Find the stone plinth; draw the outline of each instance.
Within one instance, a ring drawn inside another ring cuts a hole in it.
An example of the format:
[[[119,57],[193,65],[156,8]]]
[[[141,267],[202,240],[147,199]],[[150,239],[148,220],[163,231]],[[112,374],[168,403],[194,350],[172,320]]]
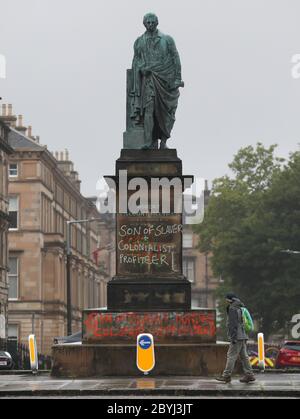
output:
[[[117,214],[116,219],[116,276],[108,284],[108,309],[118,311],[154,311],[191,310],[191,283],[183,276],[182,265],[182,246],[183,224],[182,208],[178,211],[178,202],[182,203],[184,190],[192,184],[193,176],[182,176],[182,161],[178,158],[176,150],[122,150],[121,156],[116,163],[116,174],[113,178],[116,185]],[[141,210],[135,213],[130,212],[129,202],[138,189],[132,190],[129,183],[138,179],[144,184],[144,191],[139,200],[144,203],[140,205]],[[169,208],[164,208],[164,195],[158,182],[166,179],[170,185],[168,198]],[[153,210],[153,198],[155,194],[157,198],[156,210]]]
[[[142,375],[138,370],[136,366],[136,345],[119,345],[115,344],[107,345],[84,345],[60,345],[53,347],[53,355],[54,361],[52,375],[56,377],[73,378],[110,377],[137,377]],[[228,345],[224,344],[204,344],[200,345],[190,344],[159,344],[155,346],[156,360],[156,368],[151,372],[151,376],[213,376],[219,374],[224,370]]]
[[[216,310],[193,310],[185,312],[127,312],[119,313],[103,310],[87,310],[83,312],[83,343],[88,344],[129,343],[134,344],[139,333],[150,333],[154,336],[155,344],[165,344],[188,343],[198,344],[203,343],[216,343]]]

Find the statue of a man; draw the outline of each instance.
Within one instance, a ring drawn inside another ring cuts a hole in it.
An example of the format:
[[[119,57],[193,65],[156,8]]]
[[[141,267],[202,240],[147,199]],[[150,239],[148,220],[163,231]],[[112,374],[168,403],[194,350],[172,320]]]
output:
[[[159,23],[156,15],[152,14],[147,14],[144,18],[144,25],[146,28],[146,32],[136,40],[134,47],[134,56],[132,68],[133,80],[133,87],[131,93],[131,119],[133,119],[136,126],[143,126],[145,134],[145,149],[159,149],[159,140],[161,140],[160,149],[167,149],[167,140],[171,137],[171,132],[175,122],[175,115],[180,94],[179,87],[184,87],[181,75],[181,64],[179,55],[174,40],[170,36],[162,34],[157,28]]]

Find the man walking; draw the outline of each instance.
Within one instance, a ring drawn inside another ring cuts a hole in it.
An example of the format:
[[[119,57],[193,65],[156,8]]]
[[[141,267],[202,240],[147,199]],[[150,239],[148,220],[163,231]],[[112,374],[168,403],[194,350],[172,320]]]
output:
[[[216,380],[223,383],[230,383],[233,372],[237,361],[239,357],[241,359],[245,375],[240,381],[242,383],[250,383],[256,381],[255,378],[247,350],[247,342],[249,339],[246,333],[244,325],[242,308],[245,307],[235,294],[231,293],[226,295],[226,300],[228,304],[227,310],[228,320],[228,336],[231,343],[230,346],[227,357],[227,364],[225,370],[220,378]]]

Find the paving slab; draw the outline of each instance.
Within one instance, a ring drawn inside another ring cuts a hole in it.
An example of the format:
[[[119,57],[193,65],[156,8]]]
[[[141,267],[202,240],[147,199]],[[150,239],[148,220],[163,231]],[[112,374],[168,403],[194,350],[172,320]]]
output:
[[[0,375],[0,398],[9,397],[98,397],[154,397],[193,397],[197,398],[206,397],[269,397],[300,398],[300,375],[296,374],[259,374],[255,383],[249,385],[241,384],[237,378],[227,385],[217,382],[210,378],[171,377],[147,378],[107,378],[76,380],[55,379],[50,376],[14,375]]]

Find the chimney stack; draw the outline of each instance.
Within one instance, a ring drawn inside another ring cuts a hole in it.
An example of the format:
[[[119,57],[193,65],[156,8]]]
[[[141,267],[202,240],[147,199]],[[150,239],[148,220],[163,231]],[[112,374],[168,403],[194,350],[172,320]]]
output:
[[[74,169],[74,164],[70,159],[70,155],[68,149],[63,150],[65,151],[60,151],[59,153],[57,150],[54,154],[55,157],[58,162],[58,164],[57,164],[60,169],[64,174],[73,184],[80,192],[81,183],[78,172],[77,173]]]
[[[32,126],[28,126],[27,135],[29,138],[32,138]]]
[[[7,105],[8,104],[2,104],[2,114],[0,117],[1,121],[5,123],[7,125],[11,127],[15,127],[16,125],[17,118],[13,115],[13,111],[12,106],[11,104]]]
[[[24,125],[23,127],[23,115],[19,115],[17,119],[18,123],[16,129],[17,130],[23,134],[24,135],[26,135],[27,129]]]

